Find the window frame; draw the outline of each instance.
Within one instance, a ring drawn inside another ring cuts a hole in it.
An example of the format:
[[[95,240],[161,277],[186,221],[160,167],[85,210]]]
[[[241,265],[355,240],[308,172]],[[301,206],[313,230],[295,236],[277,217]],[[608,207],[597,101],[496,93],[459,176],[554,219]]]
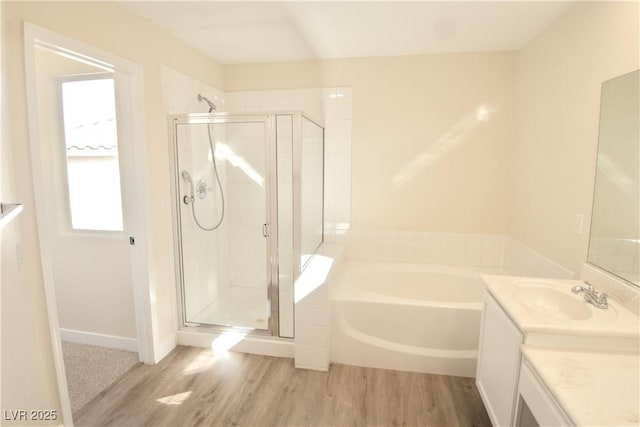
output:
[[[121,151],[120,146],[121,138],[119,114],[119,89],[117,73],[106,71],[93,73],[67,74],[55,78],[57,89],[57,105],[58,115],[57,119],[59,132],[58,145],[60,156],[59,160],[61,192],[59,196],[61,205],[59,212],[64,217],[59,219],[59,227],[60,235],[64,235],[76,237],[92,237],[109,238],[118,240],[127,234],[127,226],[124,202],[126,198],[124,194],[125,189],[123,184]],[[122,225],[122,230],[108,230],[77,228],[73,227],[66,147],[66,139],[64,113],[63,83],[106,79],[113,79],[117,142],[118,148],[118,167]]]

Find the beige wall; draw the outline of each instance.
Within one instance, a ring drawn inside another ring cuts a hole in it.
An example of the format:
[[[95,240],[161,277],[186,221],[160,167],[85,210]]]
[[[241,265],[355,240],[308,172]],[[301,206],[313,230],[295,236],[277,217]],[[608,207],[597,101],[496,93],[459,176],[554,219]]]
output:
[[[581,262],[586,261],[597,148],[600,88],[601,82],[639,68],[638,2],[579,2],[545,31],[518,52],[516,76],[516,135],[512,163],[511,207],[509,233],[518,240],[576,273],[580,271]],[[581,235],[573,232],[577,214],[585,214],[584,230]]]
[[[35,53],[38,105],[39,146],[43,157],[42,174],[47,178],[44,183],[44,202],[46,207],[50,242],[55,251],[51,254],[59,327],[63,329],[136,339],[136,330],[130,252],[127,236],[103,236],[69,231],[69,209],[67,192],[66,161],[63,136],[60,119],[62,115],[59,92],[59,78],[66,75],[80,75],[84,73],[98,73],[102,70],[59,55],[43,49],[36,49]]]
[[[353,86],[353,196],[353,228],[465,232],[506,233],[566,268],[578,273],[587,253],[597,141],[600,83],[638,68],[638,2],[580,2],[517,53],[490,53],[337,60],[299,63],[230,65],[225,67],[226,90],[248,90],[329,86]],[[461,121],[482,104],[497,109],[486,122]],[[574,229],[577,214],[584,214],[583,234],[575,234]],[[394,180],[403,170],[409,174],[403,185],[394,185]],[[459,144],[438,144],[439,140],[461,136]]]
[[[24,130],[15,128],[26,127],[26,118],[15,113],[10,97],[5,95],[11,92],[12,81],[7,69],[11,58],[6,56],[4,43],[2,53],[2,139],[0,157],[2,164],[0,183],[3,202],[23,202],[25,209],[20,216],[0,232],[2,240],[1,277],[1,370],[0,374],[2,395],[0,401],[2,410],[40,408],[60,411],[53,359],[49,336],[46,306],[42,285],[42,276],[37,235],[35,231],[35,217],[33,207],[33,195],[30,187],[24,180],[29,172],[29,162],[16,154],[24,149],[28,142],[24,136]],[[21,134],[24,138],[20,144],[12,144]],[[1,425],[10,424],[2,419]],[[4,42],[7,36],[4,32],[2,36]]]
[[[226,90],[283,89],[305,87],[351,86],[353,90],[352,169],[352,225],[354,229],[402,230],[452,232],[506,233],[507,172],[512,130],[513,90],[515,53],[472,53],[413,56],[371,59],[353,59],[298,63],[233,65],[225,67]]]
[[[2,240],[1,279],[1,356],[0,389],[2,393],[0,402],[2,410],[33,408],[60,410],[54,367],[50,343],[46,307],[42,284],[42,279],[33,207],[33,198],[27,187],[17,177],[21,168],[28,168],[28,163],[19,163],[9,142],[15,139],[10,121],[16,116],[10,112],[8,97],[2,96],[2,139],[1,150],[2,174],[0,178],[3,203],[20,201],[25,204],[25,210],[20,216],[0,232]],[[10,86],[5,67],[2,71],[2,93],[6,94]],[[24,261],[19,261],[18,250],[25,254]],[[3,66],[8,59],[3,58]],[[2,425],[8,424],[3,420]]]
[[[153,217],[151,222],[155,265],[151,277],[157,288],[155,299],[158,305],[160,338],[165,339],[174,333],[173,278],[170,273],[170,218],[168,171],[168,148],[166,144],[166,121],[162,113],[160,67],[162,63],[217,87],[223,87],[223,69],[219,64],[115,3],[79,2],[60,3],[2,2],[3,110],[10,113],[3,118],[3,195],[25,203],[27,207],[20,220],[20,229],[3,233],[2,340],[2,370],[3,408],[55,408],[58,404],[44,300],[35,218],[26,111],[22,25],[25,20],[110,52],[143,66],[145,100],[144,104],[146,140],[141,142],[147,144],[149,171],[149,196]],[[25,258],[22,273],[15,268],[16,243],[23,246]],[[13,169],[7,168],[7,152],[11,152]]]

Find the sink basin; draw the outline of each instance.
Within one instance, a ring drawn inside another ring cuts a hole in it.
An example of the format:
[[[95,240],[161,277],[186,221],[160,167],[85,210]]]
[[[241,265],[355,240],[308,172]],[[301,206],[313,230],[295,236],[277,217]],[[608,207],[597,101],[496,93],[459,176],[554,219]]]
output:
[[[589,319],[592,315],[592,311],[582,297],[571,294],[569,290],[563,289],[557,289],[534,282],[530,283],[525,282],[518,285],[517,295],[520,301],[529,308],[541,314],[552,316],[558,319],[576,321]]]

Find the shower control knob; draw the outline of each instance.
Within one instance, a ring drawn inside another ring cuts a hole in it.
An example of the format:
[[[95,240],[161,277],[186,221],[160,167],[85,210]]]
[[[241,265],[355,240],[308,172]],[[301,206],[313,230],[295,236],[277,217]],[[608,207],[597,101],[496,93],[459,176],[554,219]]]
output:
[[[206,198],[208,190],[208,187],[206,182],[202,179],[200,179],[197,184],[196,193],[197,191],[198,198],[202,200]]]

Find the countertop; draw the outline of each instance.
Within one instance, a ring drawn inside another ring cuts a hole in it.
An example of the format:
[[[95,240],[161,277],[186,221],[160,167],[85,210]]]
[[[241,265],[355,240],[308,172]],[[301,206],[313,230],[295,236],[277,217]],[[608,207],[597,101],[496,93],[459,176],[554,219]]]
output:
[[[636,353],[618,353],[571,351],[534,347],[522,345],[523,356],[574,424],[580,426],[638,426],[640,422],[640,356]]]
[[[556,402],[576,426],[624,426],[640,424],[640,355],[638,351],[640,340],[640,319],[613,298],[609,299],[609,309],[599,309],[584,301],[583,295],[571,293],[571,288],[585,283],[577,280],[545,279],[524,277],[483,275],[482,278],[487,285],[487,289],[525,336],[521,349],[524,358]],[[536,336],[541,337],[536,341],[528,337]]]
[[[551,334],[572,335],[580,336],[640,339],[640,331],[638,317],[612,299],[608,299],[610,304],[609,309],[599,309],[583,300],[583,294],[572,294],[571,287],[585,283],[578,280],[546,279],[512,276],[488,275],[481,275],[489,292],[503,308],[518,327],[525,333],[535,332]],[[545,286],[560,290],[569,297],[574,299],[578,302],[583,302],[591,314],[588,318],[580,320],[570,320],[538,312],[523,303],[519,295],[519,289],[522,285]]]

